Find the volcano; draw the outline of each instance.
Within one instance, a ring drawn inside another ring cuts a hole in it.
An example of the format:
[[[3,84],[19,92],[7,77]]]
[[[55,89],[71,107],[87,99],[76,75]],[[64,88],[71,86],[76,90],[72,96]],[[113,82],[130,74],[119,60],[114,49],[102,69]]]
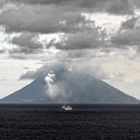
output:
[[[88,74],[84,74],[77,71],[71,71],[64,69],[55,70],[50,70],[47,74],[36,79],[31,83],[23,88],[4,98],[0,100],[1,103],[47,103],[45,104],[54,103],[70,103],[89,104],[136,104],[140,103],[139,100],[135,99],[135,98],[128,95],[119,90],[100,80]]]

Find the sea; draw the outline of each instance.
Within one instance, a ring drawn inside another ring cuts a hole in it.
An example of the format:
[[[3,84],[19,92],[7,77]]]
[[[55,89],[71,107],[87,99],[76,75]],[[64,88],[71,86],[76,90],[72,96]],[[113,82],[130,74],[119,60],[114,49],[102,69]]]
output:
[[[0,140],[140,140],[140,105],[123,105],[87,104],[69,104],[74,109],[67,111],[61,108],[64,104],[0,104]]]

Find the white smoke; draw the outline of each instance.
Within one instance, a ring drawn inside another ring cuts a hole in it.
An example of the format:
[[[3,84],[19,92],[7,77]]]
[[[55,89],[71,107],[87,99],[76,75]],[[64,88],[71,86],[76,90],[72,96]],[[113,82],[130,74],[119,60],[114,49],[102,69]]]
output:
[[[45,78],[45,80],[48,85],[49,86],[53,85],[56,79],[56,76],[54,72],[52,70],[50,73],[49,72]]]
[[[46,94],[52,99],[56,99],[61,97],[65,97],[66,93],[64,86],[62,83],[57,82],[56,75],[53,71],[50,71],[44,79],[45,79],[47,85],[46,88]]]

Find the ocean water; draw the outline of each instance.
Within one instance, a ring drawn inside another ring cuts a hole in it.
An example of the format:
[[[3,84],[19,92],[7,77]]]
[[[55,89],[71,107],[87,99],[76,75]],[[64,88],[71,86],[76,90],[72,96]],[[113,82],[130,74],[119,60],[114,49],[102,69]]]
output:
[[[82,105],[76,104],[70,106],[74,107],[72,111],[65,111],[61,108],[62,104],[40,105],[28,105],[6,104],[0,104],[0,139],[3,140],[140,140],[140,105],[86,105]]]

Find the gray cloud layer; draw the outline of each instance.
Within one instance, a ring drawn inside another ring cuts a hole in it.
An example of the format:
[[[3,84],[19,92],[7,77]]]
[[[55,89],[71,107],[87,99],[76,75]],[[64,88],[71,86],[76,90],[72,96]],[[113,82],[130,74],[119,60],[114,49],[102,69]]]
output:
[[[12,41],[13,44],[17,45],[17,48],[14,49],[10,52],[13,53],[23,53],[27,54],[32,53],[38,53],[43,49],[42,45],[38,42],[36,41],[37,35],[35,34],[24,32],[26,33],[22,33],[20,36],[16,37],[13,38]]]
[[[69,34],[65,37],[61,40],[63,41],[57,42],[55,42],[55,40],[51,42],[47,45],[47,48],[52,48],[50,47],[54,46],[59,49],[71,50],[72,49],[81,49],[96,48],[101,47],[103,44],[102,40],[101,40],[99,32],[97,28],[96,27],[94,28],[89,30],[78,32],[74,34]]]
[[[133,14],[134,10],[133,12],[133,8],[130,2],[128,1],[130,0],[112,0],[109,2],[109,6],[107,8],[107,12],[113,14],[123,15],[128,14],[128,15],[131,14],[129,15]]]
[[[4,12],[0,15],[0,24],[5,26],[7,32],[18,32],[27,31],[31,32],[48,33],[67,32],[71,32],[79,28],[78,25],[81,23],[85,22],[85,21],[84,17],[81,16],[79,12],[73,11],[67,11],[67,9],[60,7],[52,6],[40,6],[36,5],[38,6],[27,6],[16,9],[12,9]]]
[[[20,32],[24,31],[35,32],[46,33],[67,32],[71,32],[76,30],[80,28],[77,26],[86,21],[83,17],[79,14],[82,12],[88,12],[90,8],[95,12],[105,11],[111,14],[119,14],[123,15],[128,14],[133,14],[134,7],[131,1],[129,0],[76,0],[78,1],[73,0],[69,1],[70,0],[58,0],[60,1],[54,0],[5,0],[5,1],[21,3],[27,3],[27,5],[22,6],[15,9],[11,9],[4,11],[0,14],[0,24],[5,26],[8,33],[9,32]],[[82,8],[85,7],[85,9]]]
[[[10,3],[14,2],[14,4],[24,3],[24,5],[21,5],[15,9],[11,9],[3,11],[0,15],[0,25],[4,25],[7,33],[14,32],[18,32],[23,33],[20,37],[15,37],[12,41],[12,43],[19,46],[19,47],[11,51],[10,53],[18,53],[22,52],[26,54],[31,53],[36,53],[43,47],[37,43],[32,40],[34,36],[26,34],[23,32],[29,32],[30,34],[34,34],[38,33],[43,34],[57,33],[61,32],[65,33],[65,37],[59,42],[52,41],[45,47],[50,48],[54,46],[59,49],[70,50],[74,50],[92,48],[100,48],[104,47],[104,40],[102,40],[101,27],[100,29],[95,26],[93,22],[86,20],[84,16],[81,15],[82,12],[90,12],[88,11],[97,12],[107,12],[111,14],[124,15],[132,15],[135,5],[139,2],[135,0],[134,5],[131,0],[76,0],[78,1],[73,0],[69,1],[70,0],[4,0]],[[130,45],[135,44],[139,44],[138,39],[135,35],[135,33],[138,34],[138,31],[126,31],[125,33],[121,32],[119,33],[111,39],[111,43],[124,45],[128,44]],[[121,30],[128,29],[133,29],[135,25],[135,17],[122,24]]]
[[[119,47],[131,46],[134,45],[138,47],[140,46],[140,26],[138,25],[137,24],[138,19],[139,21],[139,17],[131,17],[133,18],[126,20],[128,21],[123,22],[119,32],[114,36],[111,38],[111,42],[115,44]]]
[[[31,4],[31,5],[35,4],[39,4],[44,5],[44,4],[48,5],[49,4],[60,5],[64,6],[67,5],[73,7],[86,8],[87,10],[87,8],[91,10],[99,12],[100,11],[105,11],[112,14],[133,14],[133,8],[132,3],[133,5],[132,1],[128,0],[87,0],[89,1],[85,0],[11,0],[14,2],[18,2]],[[139,4],[137,0],[136,1],[136,2],[133,3],[137,5]]]
[[[133,17],[127,20],[128,21],[123,22],[121,26],[121,30],[133,29],[135,26],[138,19],[137,17]]]
[[[140,43],[140,37],[139,39],[140,35],[140,28],[132,30],[128,30],[124,32],[122,32],[118,34],[112,38],[112,42],[118,45],[139,45]]]
[[[51,5],[47,6],[35,5],[34,6],[30,5],[26,5],[21,7],[17,9],[10,9],[6,11],[3,12],[0,16],[0,24],[4,25],[6,29],[7,32],[30,32],[30,34],[24,33],[19,37],[15,37],[12,41],[12,43],[22,47],[15,49],[10,53],[19,52],[29,53],[33,53],[37,50],[38,52],[38,47],[41,48],[40,44],[38,44],[32,41],[33,35],[35,33],[42,33],[40,34],[46,33],[44,34],[63,32],[65,33],[65,37],[61,41],[56,43],[56,42],[51,41],[47,46],[47,48],[52,48],[50,47],[54,46],[59,49],[67,49],[65,50],[76,49],[96,48],[103,45],[102,44],[100,33],[100,30],[102,30],[95,26],[93,21],[86,20],[84,16],[81,15],[81,11],[79,10],[74,10],[70,8],[66,7]]]

